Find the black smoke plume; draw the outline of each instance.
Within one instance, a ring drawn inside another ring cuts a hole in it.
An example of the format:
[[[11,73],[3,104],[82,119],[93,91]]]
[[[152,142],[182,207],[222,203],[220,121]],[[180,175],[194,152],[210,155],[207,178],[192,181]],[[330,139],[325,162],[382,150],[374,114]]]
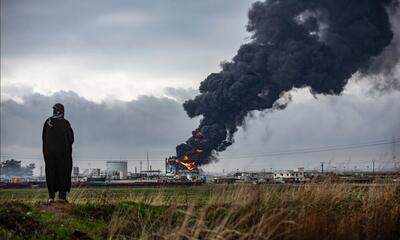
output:
[[[386,8],[391,2],[390,0],[268,0],[264,2],[255,2],[249,10],[247,30],[252,33],[250,42],[242,45],[231,61],[221,64],[222,70],[218,73],[211,73],[199,86],[200,94],[182,105],[190,118],[202,115],[199,127],[185,143],[177,146],[177,157],[190,156],[188,161],[194,162],[197,166],[208,163],[214,159],[217,152],[223,151],[234,142],[234,134],[243,123],[250,112],[255,110],[276,109],[283,109],[288,102],[282,101],[282,96],[292,89],[308,87],[313,94],[341,94],[349,78],[357,71],[366,71],[370,65],[372,57],[377,56],[391,41],[393,36]]]

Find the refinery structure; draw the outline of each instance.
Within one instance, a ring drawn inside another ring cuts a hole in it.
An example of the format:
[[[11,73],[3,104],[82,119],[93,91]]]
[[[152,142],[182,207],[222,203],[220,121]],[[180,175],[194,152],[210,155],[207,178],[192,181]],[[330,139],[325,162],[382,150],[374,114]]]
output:
[[[202,166],[210,162],[207,148],[204,144],[204,138],[201,130],[195,130],[189,142],[193,142],[194,148],[189,148],[184,144],[177,147],[177,155],[161,159],[149,159],[149,153],[146,154],[146,158],[133,160],[105,160],[100,165],[97,159],[95,168],[90,166],[95,160],[89,161],[86,168],[75,165],[71,170],[72,186],[151,186],[174,185],[221,184],[299,184],[329,180],[335,182],[367,183],[400,182],[400,174],[395,147],[398,140],[394,138],[392,140],[379,144],[392,144],[392,156],[393,168],[375,168],[376,159],[365,161],[363,168],[359,164],[351,166],[349,161],[345,164],[334,164],[330,162],[320,162],[320,169],[306,169],[302,166],[292,169],[277,169],[269,168],[269,172],[265,169],[241,170],[237,169],[225,172],[222,168],[222,174],[217,172],[204,172]],[[25,166],[21,166],[21,161],[11,159],[0,162],[0,188],[45,186],[46,182],[44,167],[40,165],[40,176],[33,175],[34,163],[30,163]],[[149,161],[162,162],[161,166],[162,170],[153,168]],[[128,162],[136,161],[134,169],[130,166],[133,171],[129,171]]]
[[[106,167],[92,167],[88,162],[88,168],[81,168],[73,165],[71,177],[73,187],[82,186],[153,186],[176,185],[220,184],[301,184],[309,182],[322,181],[344,182],[365,183],[371,183],[393,181],[400,182],[400,172],[397,166],[395,151],[393,151],[393,157],[394,169],[375,169],[375,160],[371,161],[371,168],[369,164],[363,170],[359,167],[350,168],[349,166],[332,166],[329,161],[325,166],[323,161],[319,169],[306,169],[302,166],[292,169],[277,169],[269,168],[269,172],[265,169],[261,169],[249,171],[236,169],[231,171],[219,173],[210,173],[204,172],[200,166],[202,165],[200,160],[204,153],[202,146],[197,146],[193,152],[187,151],[179,156],[172,156],[168,157],[163,160],[150,160],[164,162],[162,165],[164,169],[154,169],[150,163],[148,152],[145,160],[139,160],[139,169],[136,165],[133,171],[128,171],[128,160],[108,160],[104,161]],[[40,165],[40,176],[33,176],[32,172],[28,175],[12,175],[6,173],[4,169],[0,168],[0,188],[15,187],[24,187],[45,186],[45,177],[43,167]],[[199,131],[194,131],[193,136],[194,142],[201,142],[202,136]],[[30,168],[34,168],[35,164],[29,164]],[[13,161],[20,163],[20,161],[8,160]]]
[[[122,179],[127,179],[128,174],[127,167],[127,161],[107,161],[106,163],[107,169],[106,167],[106,171],[108,178],[115,179],[119,179],[124,180]]]
[[[181,185],[218,184],[301,184],[309,182],[323,181],[365,183],[395,181],[400,181],[400,173],[396,170],[391,171],[385,170],[365,169],[339,171],[335,168],[325,168],[321,163],[321,169],[317,170],[305,170],[303,166],[293,169],[274,169],[270,168],[270,172],[263,169],[256,171],[239,171],[239,169],[230,172],[219,174],[206,173],[200,168],[185,163],[190,162],[184,158],[179,158],[172,156],[164,159],[165,163],[164,170],[154,170],[147,160],[147,170],[142,170],[142,161],[140,161],[140,171],[135,167],[133,172],[128,171],[128,160],[111,161],[111,160],[105,162],[105,168],[87,168],[81,169],[77,166],[73,166],[71,177],[73,187],[96,186],[110,186],[114,187],[123,186],[127,187]],[[24,177],[18,176],[6,176],[3,172],[0,175],[0,188],[25,187],[45,187],[45,175]]]

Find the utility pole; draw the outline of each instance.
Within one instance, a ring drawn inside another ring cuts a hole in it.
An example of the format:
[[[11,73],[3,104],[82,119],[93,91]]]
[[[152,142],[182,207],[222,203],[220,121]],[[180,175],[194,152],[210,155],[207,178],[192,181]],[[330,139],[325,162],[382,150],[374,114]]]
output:
[[[392,142],[392,158],[395,170],[397,170],[396,154],[396,140],[394,136],[393,135]]]
[[[142,160],[140,160],[140,175],[142,172]]]
[[[323,176],[324,173],[324,162],[321,162],[321,172]]]
[[[44,176],[42,174],[42,164],[40,167],[40,177]]]
[[[374,175],[375,164],[375,160],[372,160],[372,171]]]
[[[167,174],[168,160],[169,159],[165,158],[165,174]]]
[[[149,165],[149,154],[147,151],[146,155],[147,163],[147,171],[149,171],[150,170]]]

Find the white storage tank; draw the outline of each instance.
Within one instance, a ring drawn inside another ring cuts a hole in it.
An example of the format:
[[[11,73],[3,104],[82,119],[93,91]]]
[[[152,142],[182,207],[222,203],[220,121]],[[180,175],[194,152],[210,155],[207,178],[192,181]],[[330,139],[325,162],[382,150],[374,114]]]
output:
[[[106,163],[107,171],[107,175],[110,176],[115,176],[115,175],[119,176],[119,179],[127,179],[127,161],[107,161]]]

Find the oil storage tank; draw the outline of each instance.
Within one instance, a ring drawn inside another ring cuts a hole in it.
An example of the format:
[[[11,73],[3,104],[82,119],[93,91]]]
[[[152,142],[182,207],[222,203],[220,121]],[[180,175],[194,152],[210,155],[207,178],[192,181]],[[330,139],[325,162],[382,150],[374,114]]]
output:
[[[108,161],[106,162],[107,172],[107,176],[112,179],[127,179],[127,161]]]

